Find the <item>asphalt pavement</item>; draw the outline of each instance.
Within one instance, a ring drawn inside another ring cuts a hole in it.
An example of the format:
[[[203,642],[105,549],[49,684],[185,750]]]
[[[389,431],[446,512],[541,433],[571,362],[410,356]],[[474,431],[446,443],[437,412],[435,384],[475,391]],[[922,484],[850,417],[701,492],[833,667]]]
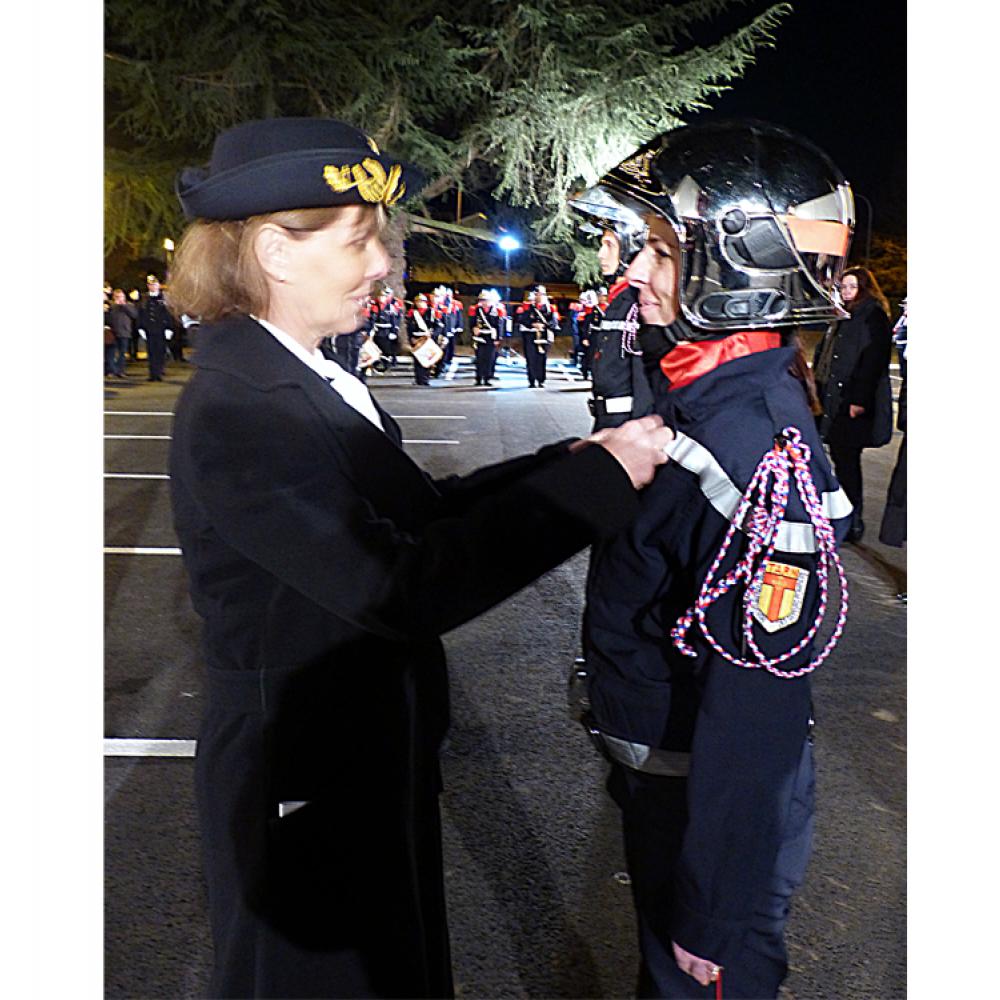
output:
[[[457,992],[461,998],[627,997],[633,995],[636,951],[630,893],[615,808],[604,792],[605,766],[566,711],[565,681],[577,648],[587,558],[580,554],[490,612],[445,636],[453,690],[453,726],[443,760],[445,790],[442,800],[447,891]],[[105,382],[105,982],[107,998],[183,998],[205,996],[211,956],[192,790],[193,745],[204,696],[198,620],[191,607],[172,525],[166,476],[171,413],[193,366],[170,362],[164,383],[147,383],[142,364],[131,363],[129,379]],[[791,973],[781,996],[798,1000],[887,1000],[906,996],[906,795],[905,606],[895,595],[906,590],[906,553],[874,540],[900,435],[889,446],[864,452],[868,537],[842,551],[850,586],[851,612],[841,644],[815,675],[819,804],[815,848],[804,888],[796,898],[788,930]],[[429,389],[414,386],[407,358],[399,371],[370,379],[373,393],[401,423],[408,453],[433,476],[462,473],[589,430],[588,387],[562,359],[553,360],[544,390],[529,390],[522,362],[501,360],[494,388],[474,387],[471,360],[463,357]],[[517,510],[495,526],[497,550],[520,528]]]

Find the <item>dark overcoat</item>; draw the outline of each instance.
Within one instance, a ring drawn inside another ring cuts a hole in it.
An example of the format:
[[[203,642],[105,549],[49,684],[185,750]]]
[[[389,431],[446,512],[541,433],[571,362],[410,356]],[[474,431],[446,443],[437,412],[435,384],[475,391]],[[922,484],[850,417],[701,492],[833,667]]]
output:
[[[622,466],[604,449],[592,445],[570,454],[565,443],[461,478],[434,482],[403,452],[397,424],[382,410],[383,434],[256,322],[241,316],[203,328],[194,374],[177,406],[170,462],[174,513],[195,609],[203,617],[209,700],[199,736],[196,782],[216,958],[213,997],[450,996],[451,986],[437,805],[439,747],[448,723],[447,677],[440,635],[496,604],[598,537],[623,527],[638,505]],[[511,509],[527,519],[527,529],[497,549],[494,526]]]
[[[891,352],[891,332],[889,319],[875,299],[867,298],[856,307],[849,319],[841,321],[825,336],[816,349],[813,368],[817,375],[817,390],[825,413],[818,419],[822,437],[829,443],[850,448],[863,448],[873,446],[878,424],[888,418],[891,425],[891,393],[887,399],[889,365]],[[820,368],[819,361],[828,347],[831,352],[828,374]],[[864,406],[864,415],[850,418],[850,405]]]

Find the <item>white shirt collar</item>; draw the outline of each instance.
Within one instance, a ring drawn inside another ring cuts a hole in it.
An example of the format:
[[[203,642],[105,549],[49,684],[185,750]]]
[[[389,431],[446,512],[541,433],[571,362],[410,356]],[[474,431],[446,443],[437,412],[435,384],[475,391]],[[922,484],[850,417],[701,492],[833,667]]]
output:
[[[251,318],[257,322],[275,338],[278,342],[306,365],[327,380],[344,401],[381,430],[385,431],[379,415],[367,386],[337,363],[323,356],[318,349],[310,352],[291,336],[271,323],[251,314]]]

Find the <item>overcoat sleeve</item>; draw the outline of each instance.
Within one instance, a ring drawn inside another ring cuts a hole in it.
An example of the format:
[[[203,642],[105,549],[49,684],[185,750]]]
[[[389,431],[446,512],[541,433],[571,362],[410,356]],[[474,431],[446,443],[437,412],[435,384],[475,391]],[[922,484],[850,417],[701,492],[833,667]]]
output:
[[[366,631],[396,640],[436,636],[487,610],[588,544],[601,532],[621,529],[637,508],[636,494],[623,468],[605,449],[591,444],[574,453],[552,450],[446,483],[443,493],[429,502],[430,515],[408,531],[387,517],[377,498],[361,491],[343,454],[329,442],[330,427],[288,387],[273,389],[266,402],[251,406],[234,385],[232,392],[214,392],[187,408],[171,472],[203,512],[223,542],[332,613]],[[494,529],[501,514],[517,510],[521,530],[497,547]],[[415,469],[404,488],[431,489]]]

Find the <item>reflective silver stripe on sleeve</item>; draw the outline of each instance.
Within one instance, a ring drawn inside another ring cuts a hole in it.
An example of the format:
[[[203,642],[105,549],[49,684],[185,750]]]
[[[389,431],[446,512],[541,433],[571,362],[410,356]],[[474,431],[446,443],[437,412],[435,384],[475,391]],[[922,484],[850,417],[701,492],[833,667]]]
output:
[[[693,439],[680,432],[666,450],[671,459],[698,477],[702,493],[717,512],[732,523],[743,497],[741,493],[709,450]],[[784,521],[779,528],[775,547],[780,551],[790,553],[811,553],[816,551],[815,533],[811,523]],[[834,492],[825,492],[820,496],[824,515],[832,521],[847,517],[853,508],[842,488]]]
[[[643,744],[630,742],[601,732],[600,736],[609,755],[616,761],[635,770],[664,776],[683,777],[688,776],[690,764],[690,753],[652,748]]]

